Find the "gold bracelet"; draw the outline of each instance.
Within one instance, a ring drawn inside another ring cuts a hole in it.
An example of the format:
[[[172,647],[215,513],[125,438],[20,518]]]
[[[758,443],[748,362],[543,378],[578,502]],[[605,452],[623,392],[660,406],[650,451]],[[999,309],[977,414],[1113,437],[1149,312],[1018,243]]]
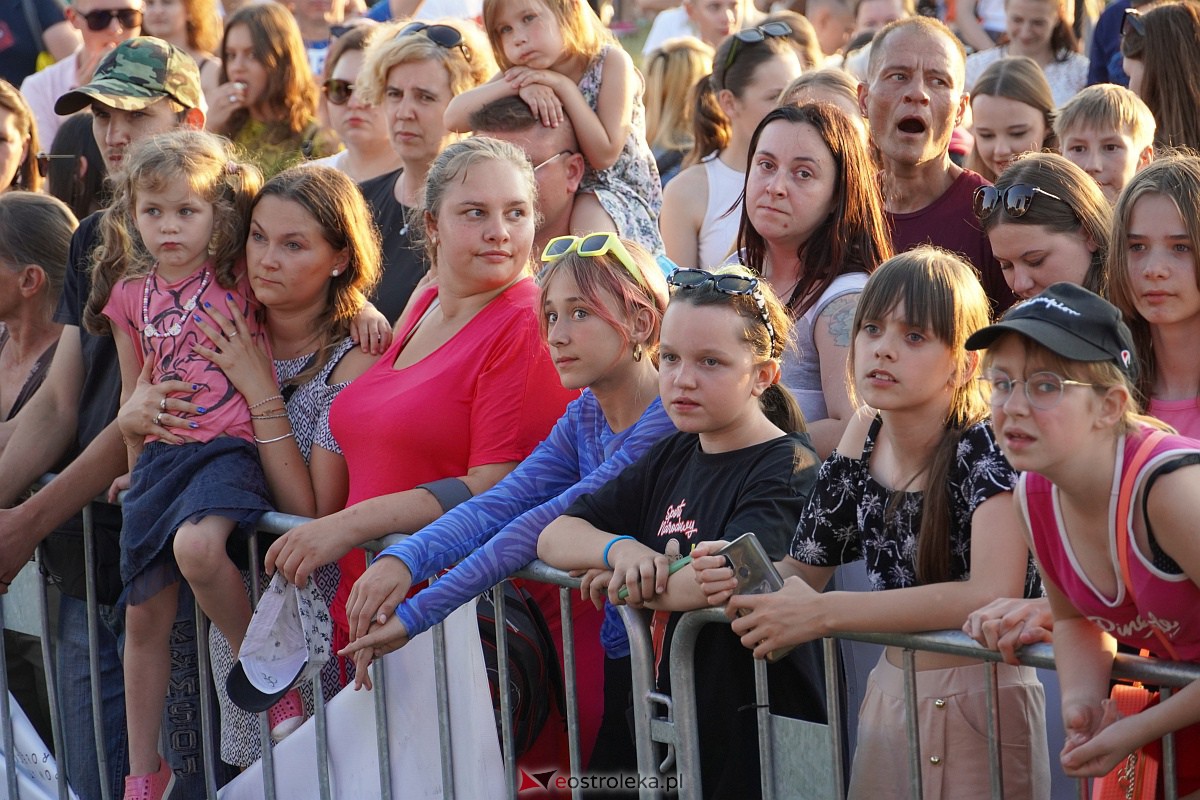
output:
[[[294,437],[294,431],[289,431],[286,433],[277,437],[265,439],[259,439],[257,436],[253,437],[254,441],[258,444],[264,444],[278,442],[290,437]]]
[[[248,406],[248,410],[252,411],[274,400],[283,400],[284,398],[280,393],[255,403]]]
[[[251,414],[250,419],[254,420],[285,419],[289,416],[285,409],[260,415]]]

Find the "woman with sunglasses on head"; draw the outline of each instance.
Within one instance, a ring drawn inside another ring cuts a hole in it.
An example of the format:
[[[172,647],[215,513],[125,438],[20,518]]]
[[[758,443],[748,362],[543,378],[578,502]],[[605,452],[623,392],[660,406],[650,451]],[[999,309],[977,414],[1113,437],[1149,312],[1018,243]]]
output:
[[[656,651],[659,690],[671,693],[665,657],[681,612],[706,606],[690,566],[672,567],[696,542],[714,540],[726,543],[753,531],[772,558],[780,558],[812,488],[818,461],[808,441],[798,406],[780,382],[780,357],[791,336],[791,318],[769,287],[742,266],[713,271],[678,269],[668,280],[676,287],[664,316],[660,344],[659,392],[668,415],[680,432],[663,439],[616,478],[579,497],[545,529],[538,542],[538,557],[558,568],[586,571],[582,595],[654,610],[653,629],[664,634]],[[761,790],[752,658],[725,626],[709,626],[699,634],[695,654],[702,797],[758,797]],[[823,676],[813,650],[769,665],[773,711],[819,722],[825,722]],[[605,698],[622,704],[604,712],[623,716],[629,706],[620,698]]]
[[[982,186],[976,191],[974,207],[1007,283],[1017,297],[1026,299],[1035,296],[1052,284],[1063,281],[1082,285],[1094,292],[1103,293],[1106,285],[1105,261],[1109,251],[1112,210],[1097,183],[1072,162],[1057,154],[1031,153],[1016,160],[1000,175],[994,186]]]
[[[1153,113],[1156,123],[1155,145],[1161,147],[1188,147],[1200,150],[1200,83],[1195,79],[1200,72],[1200,11],[1193,2],[1168,2],[1156,4],[1146,10],[1127,9],[1122,31],[1121,46],[1124,70],[1130,76],[1129,88],[1140,96]]]
[[[286,7],[270,1],[244,6],[228,17],[220,51],[221,64],[220,81],[210,98],[206,127],[231,139],[262,172],[265,179],[301,162],[330,155],[337,150],[335,138],[320,126],[316,118],[318,91],[306,61],[303,43],[296,22]]]
[[[1140,747],[1151,757],[1161,757],[1158,739],[1173,730],[1178,796],[1194,797],[1200,786],[1200,684],[1195,682],[1129,716],[1120,714],[1110,699],[1110,673],[1117,644],[1148,651],[1161,660],[1200,662],[1200,541],[1195,534],[1195,498],[1200,490],[1200,442],[1175,435],[1156,421],[1139,415],[1134,385],[1139,366],[1132,338],[1117,308],[1075,285],[1059,284],[1049,288],[1041,300],[1014,305],[1000,322],[976,333],[966,344],[973,349],[987,349],[983,364],[997,436],[1008,460],[1021,474],[1015,490],[1025,538],[1035,554],[1054,617],[1054,654],[1062,689],[1062,719],[1068,735],[1059,760],[1069,777],[1104,777]],[[1161,784],[1148,790],[1163,797]]]
[[[363,182],[360,186],[382,235],[383,277],[374,302],[383,314],[395,323],[429,266],[422,248],[415,243],[423,189],[430,166],[442,149],[456,138],[443,123],[444,110],[452,97],[485,81],[496,68],[481,32],[475,24],[460,20],[429,24],[421,22],[398,23],[380,27],[372,37],[354,88],[360,99],[381,109],[393,150],[399,158],[400,167]]]
[[[786,584],[774,594],[731,596],[738,582],[711,544],[699,545],[693,565],[710,605],[725,604],[735,635],[760,658],[775,650],[840,632],[934,630],[961,625],[968,613],[995,596],[1018,596],[1037,592],[1010,494],[1016,476],[999,450],[976,379],[978,358],[963,347],[969,335],[988,322],[989,304],[973,268],[953,254],[924,245],[889,259],[870,276],[856,309],[850,358],[860,407],[834,453],[822,464],[812,496],[795,530],[788,557],[777,564]],[[925,652],[916,654],[917,723],[920,729],[921,777],[925,797],[965,798],[985,796],[988,783],[988,679],[985,665],[976,659]],[[909,776],[904,676],[900,647],[888,647],[873,670],[859,714],[857,740],[848,796],[855,799],[908,797]],[[999,667],[1001,750],[1006,797],[1047,798],[1049,791],[1043,693],[1031,667]],[[865,559],[873,592],[823,591],[837,566]]]
[[[801,73],[801,64],[788,27],[782,22],[729,35],[717,48],[711,73],[693,88],[695,142],[678,176],[666,187],[660,224],[667,256],[680,267],[712,267],[724,262],[735,247],[740,217],[740,192],[744,184],[750,139],[761,120],[776,104],[782,90]]]
[[[341,140],[345,149],[333,155],[312,163],[341,170],[356,182],[360,183],[395,170],[400,166],[399,156],[392,147],[384,112],[381,107],[364,101],[360,87],[356,84],[363,69],[365,51],[377,31],[376,23],[362,23],[351,28],[332,43],[325,61],[325,80],[322,87],[325,114],[331,127]]]
[[[667,304],[667,285],[654,259],[641,247],[604,233],[553,239],[546,247],[540,274],[542,329],[564,388],[584,390],[548,436],[519,466],[494,488],[452,510],[405,541],[384,550],[354,586],[347,604],[352,652],[360,652],[358,675],[372,656],[395,648],[442,620],[452,611],[536,558],[538,536],[577,496],[603,485],[674,428],[658,397],[656,354],[660,321]],[[591,772],[607,772],[636,768],[632,740],[624,715],[602,720],[603,696],[586,688],[604,686],[604,695],[627,696],[630,682],[629,647],[620,618],[610,607],[602,625],[591,604],[576,605],[575,632],[577,684],[586,690],[580,693],[581,750]],[[561,649],[558,591],[533,584],[526,586],[535,594]],[[450,572],[406,600],[409,588],[461,560]]]
[[[783,351],[782,380],[799,401],[815,450],[824,458],[832,452],[854,412],[846,387],[846,361],[850,342],[849,327],[860,292],[870,273],[892,253],[869,155],[847,117],[833,105],[822,103],[799,106],[782,106],[766,114],[750,141],[751,158],[746,177],[736,259],[766,280],[785,301],[797,327],[796,344]]]

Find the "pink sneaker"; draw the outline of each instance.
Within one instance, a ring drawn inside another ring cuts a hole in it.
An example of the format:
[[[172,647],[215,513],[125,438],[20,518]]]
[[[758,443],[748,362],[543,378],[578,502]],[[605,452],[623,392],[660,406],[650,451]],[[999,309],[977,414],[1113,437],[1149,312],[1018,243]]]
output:
[[[300,693],[297,689],[291,689],[278,702],[267,711],[271,737],[276,743],[281,741],[300,727],[306,719],[304,708]]]
[[[135,776],[131,775],[126,777],[125,782],[124,800],[166,800],[171,794],[175,784],[175,776],[169,764],[160,755],[160,767],[158,771],[151,774]]]

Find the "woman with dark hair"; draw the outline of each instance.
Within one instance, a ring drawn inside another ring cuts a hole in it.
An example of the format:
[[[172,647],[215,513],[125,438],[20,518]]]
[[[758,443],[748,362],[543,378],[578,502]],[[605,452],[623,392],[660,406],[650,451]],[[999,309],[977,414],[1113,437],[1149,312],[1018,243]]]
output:
[[[1064,0],[1006,0],[1005,5],[1007,43],[969,55],[966,62],[966,87],[973,87],[986,68],[999,59],[1011,56],[1029,56],[1041,67],[1052,90],[1055,106],[1062,105],[1087,85],[1088,59],[1078,52],[1078,42],[1066,17]]]
[[[660,225],[667,256],[680,267],[711,267],[721,264],[734,248],[739,216],[737,197],[739,186],[744,182],[749,140],[759,122],[774,107],[782,90],[802,71],[790,28],[782,22],[730,35],[718,46],[713,62],[713,73],[699,82],[694,89],[694,144],[681,172],[665,189]]]
[[[332,136],[319,125],[316,118],[318,91],[308,67],[303,43],[296,22],[287,8],[274,2],[265,2],[242,7],[228,18],[220,53],[221,61],[220,84],[214,91],[207,117],[207,129],[227,136],[240,147],[267,178],[302,161],[323,157],[336,151],[336,144]]]
[[[30,108],[24,98],[17,89],[6,81],[0,80],[0,192],[13,187],[37,192],[41,185],[41,176],[36,167],[36,157],[39,146],[36,121]]]
[[[1105,262],[1109,251],[1112,210],[1096,182],[1072,162],[1056,154],[1030,154],[1017,160],[999,176],[994,186],[980,187],[975,196],[975,209],[1006,281],[1016,297],[1028,299],[1055,283],[1064,281],[1081,285],[1098,294],[1104,294],[1106,282]]]
[[[222,36],[222,23],[217,8],[217,0],[145,0],[145,9],[141,31],[143,35],[156,36],[178,47],[191,56],[196,63],[200,73],[203,90],[210,103],[214,98],[214,92],[220,81],[220,60],[213,54],[220,47]]]
[[[764,277],[782,298],[796,322],[797,339],[782,355],[782,381],[798,399],[817,453],[827,458],[855,410],[846,390],[846,362],[849,346],[849,325],[868,275],[892,253],[869,155],[846,114],[829,103],[777,107],[763,118],[750,140],[751,158],[744,185],[737,258],[755,273]]]
[[[72,115],[65,120],[56,134],[46,164],[46,191],[66,203],[78,219],[83,219],[106,205],[107,190],[105,185],[107,170],[93,131],[93,119],[90,111],[82,111]]]
[[[1153,6],[1147,10],[1127,9],[1121,47],[1125,71],[1130,77],[1129,88],[1140,96],[1153,113],[1156,123],[1155,145],[1160,146],[1200,148],[1200,85],[1195,78],[1200,72],[1200,9],[1192,2],[1171,2]]]

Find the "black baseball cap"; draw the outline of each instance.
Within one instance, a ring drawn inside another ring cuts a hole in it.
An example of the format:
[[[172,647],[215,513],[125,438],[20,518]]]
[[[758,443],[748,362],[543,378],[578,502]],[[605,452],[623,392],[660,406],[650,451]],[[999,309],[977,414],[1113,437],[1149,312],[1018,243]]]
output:
[[[1120,310],[1094,293],[1076,284],[1061,282],[1049,287],[1040,294],[1012,306],[999,322],[980,329],[967,339],[965,346],[969,351],[987,348],[1006,332],[1014,332],[1024,335],[1051,351],[1067,359],[1088,362],[1112,361],[1132,380],[1137,378],[1138,364],[1130,330],[1123,321]]]

